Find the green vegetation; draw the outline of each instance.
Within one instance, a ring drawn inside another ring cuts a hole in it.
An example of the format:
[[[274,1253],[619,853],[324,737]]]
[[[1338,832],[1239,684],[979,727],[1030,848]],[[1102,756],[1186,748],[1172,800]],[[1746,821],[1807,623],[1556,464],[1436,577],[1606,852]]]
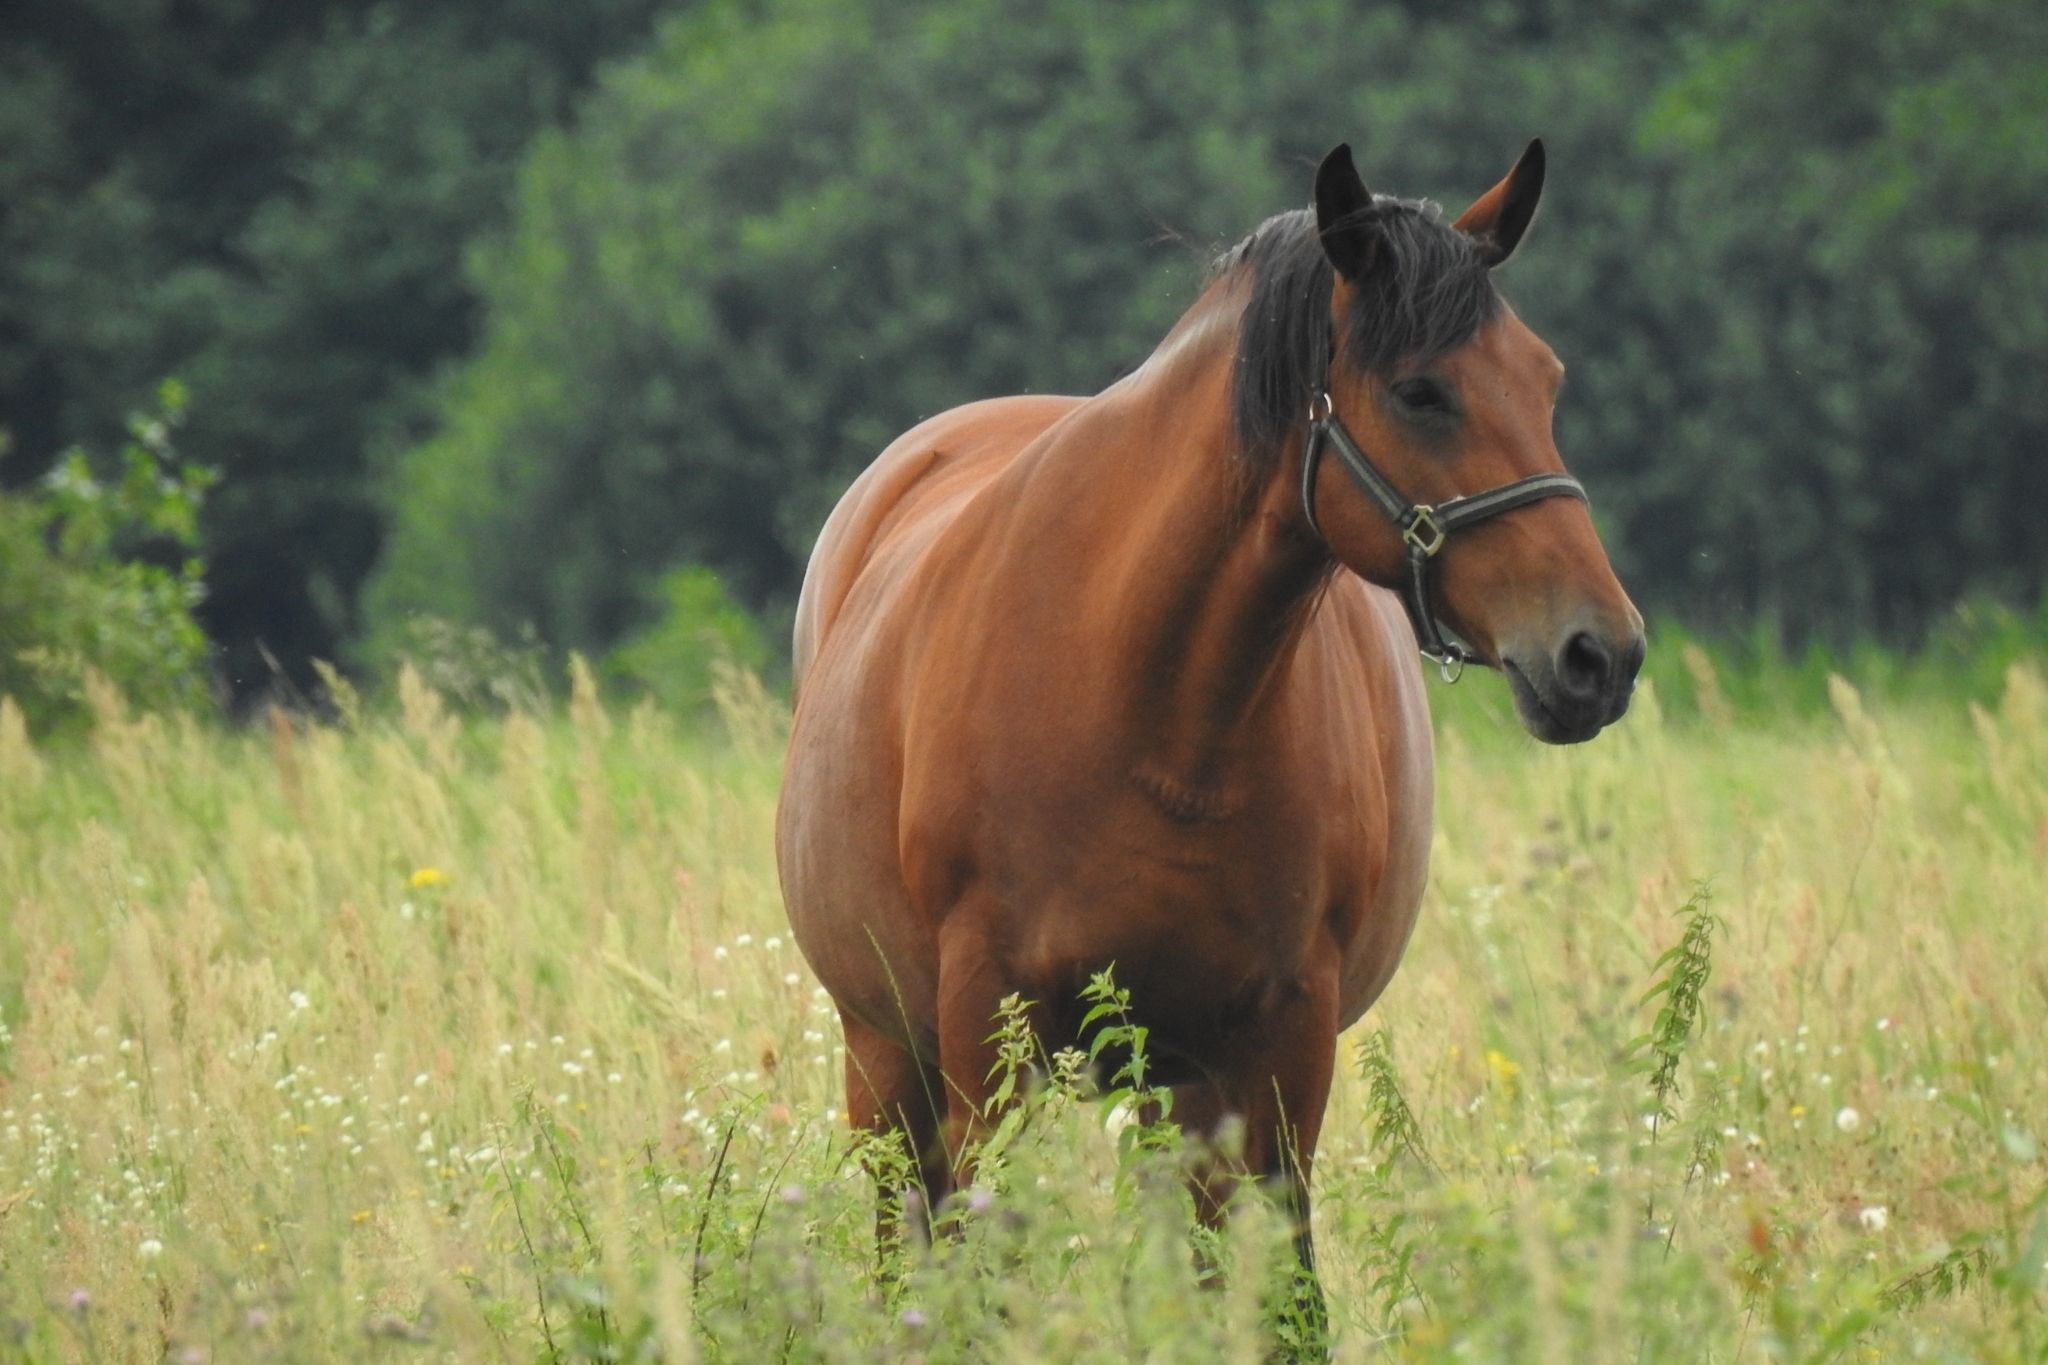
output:
[[[871,0],[607,0],[594,4],[143,3],[14,6],[0,23],[0,425],[12,434],[0,481],[22,487],[74,445],[105,453],[161,375],[179,375],[194,393],[185,449],[224,475],[202,525],[209,589],[203,620],[243,701],[287,683],[314,694],[313,658],[365,672],[407,649],[414,615],[598,658],[664,618],[667,574],[700,566],[770,625],[786,618],[815,528],[855,471],[921,415],[995,392],[1094,390],[1140,358],[1194,294],[1206,255],[1305,195],[1313,159],[1345,138],[1374,186],[1461,204],[1500,175],[1530,134],[1546,138],[1554,171],[1539,226],[1503,284],[1571,365],[1560,443],[1591,490],[1620,571],[1655,620],[1777,648],[1919,643],[1964,601],[2038,612],[2048,571],[2036,509],[2048,505],[2047,311],[2037,305],[2048,245],[2035,190],[2048,175],[2048,7],[1991,0],[1613,5],[1147,0],[1107,23],[1079,0],[902,5]]]
[[[380,464],[433,422],[429,383],[436,367],[465,352],[476,328],[476,299],[461,270],[471,243],[503,222],[508,188],[533,132],[567,117],[597,63],[644,40],[659,0],[443,0],[428,6],[329,0],[255,6],[243,0],[69,0],[9,6],[0,21],[0,428],[12,433],[0,483],[36,479],[69,446],[110,451],[163,375],[178,376],[192,391],[185,449],[224,478],[204,517],[208,631],[225,649],[221,672],[245,696],[266,691],[278,678],[260,643],[293,680],[309,683],[308,657],[336,658],[358,634],[357,591],[377,558],[387,511]]]
[[[1256,1359],[1289,1263],[1281,1218],[1252,1204],[1216,1239],[1191,1233],[1175,1132],[1092,1102],[1078,1057],[1042,1058],[1013,1027],[1005,1050],[1019,1107],[937,1248],[895,1247],[877,1277],[870,1166],[902,1160],[845,1133],[836,1023],[781,923],[769,845],[783,711],[737,671],[717,679],[718,723],[682,726],[652,706],[608,713],[583,669],[568,705],[465,721],[411,669],[387,718],[340,694],[343,722],[226,734],[187,717],[127,716],[104,689],[87,742],[38,747],[0,717],[0,1335],[29,1359],[361,1360],[366,1359]],[[1315,1179],[1319,1247],[1342,1360],[2039,1360],[2048,1349],[2041,961],[2048,958],[2048,689],[2035,654],[1980,705],[1928,694],[1887,700],[1832,679],[1826,708],[1762,722],[1728,715],[1751,684],[1695,658],[1693,703],[1648,686],[1627,722],[1594,746],[1547,750],[1517,733],[1486,678],[1445,690],[1436,871],[1408,962],[1379,1008],[1351,1033]],[[1108,979],[1090,989],[1136,1057],[1110,1084],[1143,1098],[1142,1038]],[[1195,1242],[1227,1282],[1199,1289]]]
[[[213,472],[178,461],[171,434],[183,415],[184,394],[174,383],[160,389],[158,412],[129,419],[129,439],[119,453],[117,477],[97,480],[86,452],[73,449],[32,495],[0,495],[0,696],[9,696],[32,729],[43,733],[83,718],[88,694],[97,680],[156,710],[190,705],[206,695],[206,641],[192,613],[203,596],[201,563],[189,556],[197,538],[197,515]]]
[[[2048,436],[2048,396],[2033,379],[2048,336],[2028,289],[2048,242],[2030,206],[2048,97],[2048,12],[1989,0],[1857,8],[1675,3],[1617,25],[1590,7],[1149,4],[1106,26],[1081,3],[873,6],[782,0],[745,11],[715,6],[665,28],[652,50],[602,79],[573,130],[543,136],[525,168],[507,237],[476,260],[485,313],[480,346],[447,388],[438,434],[405,457],[394,536],[372,607],[386,621],[422,609],[598,651],[632,627],[666,564],[711,564],[755,607],[787,603],[823,511],[863,464],[918,417],[975,397],[1021,390],[1091,392],[1141,358],[1195,292],[1206,253],[1306,196],[1308,165],[1342,136],[1375,186],[1461,204],[1498,178],[1530,133],[1546,137],[1554,170],[1541,224],[1503,282],[1572,367],[1560,440],[1591,489],[1623,578],[1654,617],[1802,641],[1914,640],[1966,595],[2035,607],[2048,562],[2030,510],[2048,503],[2038,448]]]

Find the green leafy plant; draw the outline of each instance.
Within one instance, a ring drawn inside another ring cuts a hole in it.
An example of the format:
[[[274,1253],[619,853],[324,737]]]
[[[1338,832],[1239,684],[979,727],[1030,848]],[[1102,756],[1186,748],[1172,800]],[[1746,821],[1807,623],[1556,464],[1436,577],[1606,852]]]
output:
[[[32,727],[45,732],[75,722],[86,712],[88,679],[102,677],[129,700],[150,711],[187,706],[205,697],[208,646],[192,612],[203,595],[203,564],[197,555],[199,507],[215,476],[211,470],[181,461],[171,440],[186,408],[183,388],[169,380],[159,387],[156,411],[130,417],[128,438],[103,477],[82,448],[69,451],[36,491],[0,497],[0,694],[13,696]]]
[[[767,664],[770,650],[755,618],[731,598],[717,572],[699,565],[672,570],[661,578],[657,594],[661,614],[652,624],[607,654],[602,669],[610,679],[641,690],[674,710],[697,710],[713,701],[721,663],[757,672]]]

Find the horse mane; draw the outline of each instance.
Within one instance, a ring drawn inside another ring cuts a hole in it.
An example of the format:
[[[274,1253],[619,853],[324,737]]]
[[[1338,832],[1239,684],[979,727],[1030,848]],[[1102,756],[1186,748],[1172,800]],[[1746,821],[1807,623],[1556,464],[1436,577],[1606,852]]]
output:
[[[1303,420],[1332,359],[1329,303],[1334,271],[1323,250],[1312,209],[1299,209],[1273,216],[1212,263],[1212,280],[1248,270],[1253,278],[1241,321],[1233,376],[1232,417],[1241,453],[1252,460],[1270,459]],[[1403,360],[1429,361],[1458,347],[1498,314],[1503,302],[1472,239],[1448,224],[1435,203],[1380,196],[1363,212],[1381,235],[1380,263],[1354,289],[1343,354],[1369,374],[1388,374]]]

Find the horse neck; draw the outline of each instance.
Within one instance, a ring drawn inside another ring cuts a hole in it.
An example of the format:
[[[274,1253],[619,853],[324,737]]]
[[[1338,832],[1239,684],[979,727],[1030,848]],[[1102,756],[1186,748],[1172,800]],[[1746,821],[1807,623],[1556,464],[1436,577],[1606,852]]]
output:
[[[1229,406],[1242,293],[1220,281],[1168,336],[1148,362],[1119,386],[1116,459],[1098,458],[1098,474],[1120,485],[1096,493],[1117,510],[1117,549],[1106,560],[1108,583],[1102,585],[1117,625],[1101,645],[1112,651],[1125,722],[1137,738],[1143,779],[1164,792],[1183,792],[1198,807],[1226,781],[1232,759],[1271,740],[1272,704],[1334,561],[1304,522],[1284,459],[1252,464],[1239,454]]]

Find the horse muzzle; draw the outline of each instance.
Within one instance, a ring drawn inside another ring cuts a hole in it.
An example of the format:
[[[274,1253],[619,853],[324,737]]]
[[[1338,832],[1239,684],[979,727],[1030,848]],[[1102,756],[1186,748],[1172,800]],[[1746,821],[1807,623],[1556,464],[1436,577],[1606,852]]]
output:
[[[1626,713],[1647,648],[1640,629],[1618,634],[1578,629],[1549,652],[1506,653],[1501,660],[1522,723],[1533,736],[1547,743],[1568,744],[1586,742]]]

